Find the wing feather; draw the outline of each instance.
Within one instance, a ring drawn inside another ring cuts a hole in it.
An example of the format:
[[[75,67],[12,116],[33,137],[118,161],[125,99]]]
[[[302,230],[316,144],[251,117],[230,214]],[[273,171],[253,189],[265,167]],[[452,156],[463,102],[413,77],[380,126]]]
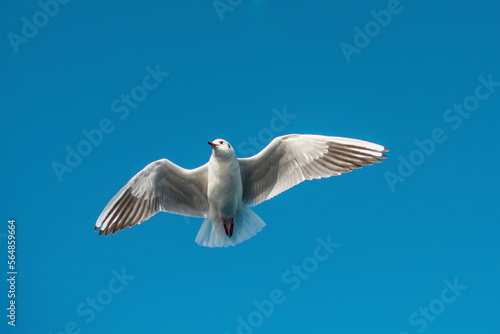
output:
[[[374,143],[350,138],[313,135],[301,135],[293,134],[275,138],[267,147],[253,157],[239,159],[243,188],[243,203],[250,206],[256,205],[275,196],[288,189],[306,180],[325,178],[342,174],[364,166],[379,162],[386,157],[382,152],[389,151],[384,147]]]
[[[108,235],[143,222],[160,211],[164,211],[189,216],[206,217],[209,207],[207,197],[207,164],[192,170],[184,169],[164,158],[148,165],[131,179],[108,203],[98,218],[94,229],[99,231],[100,235],[104,234]]]

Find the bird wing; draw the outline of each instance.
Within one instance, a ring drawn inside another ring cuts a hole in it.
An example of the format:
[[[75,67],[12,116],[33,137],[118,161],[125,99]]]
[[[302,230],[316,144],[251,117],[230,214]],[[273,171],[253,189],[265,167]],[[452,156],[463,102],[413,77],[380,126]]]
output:
[[[182,168],[166,159],[162,159],[151,163],[133,177],[108,203],[98,218],[94,230],[100,230],[100,235],[104,234],[108,235],[143,222],[160,211],[164,211],[182,215],[197,217],[205,217],[209,208],[207,196],[207,164],[195,169],[190,170]]]
[[[251,158],[240,158],[239,161],[243,187],[243,203],[250,206],[256,205],[275,196],[305,180],[324,178],[338,175],[349,172],[356,168],[360,168],[364,165],[370,165],[387,157],[381,153],[389,150],[384,147],[370,142],[349,138],[314,135],[304,135],[292,134],[276,138],[260,152]]]

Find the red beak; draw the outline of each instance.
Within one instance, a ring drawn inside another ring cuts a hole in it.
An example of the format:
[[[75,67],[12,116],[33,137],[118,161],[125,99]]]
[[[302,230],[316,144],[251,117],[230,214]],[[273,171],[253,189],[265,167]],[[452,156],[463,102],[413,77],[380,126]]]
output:
[[[214,143],[209,141],[208,144],[212,146],[212,148],[216,147],[218,145]]]

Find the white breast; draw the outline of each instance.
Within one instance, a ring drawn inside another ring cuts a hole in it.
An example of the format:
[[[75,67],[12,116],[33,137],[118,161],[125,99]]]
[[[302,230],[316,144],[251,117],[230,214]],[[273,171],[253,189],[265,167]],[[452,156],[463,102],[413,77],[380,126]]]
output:
[[[209,162],[208,169],[208,182],[207,195],[211,214],[215,217],[230,219],[236,216],[241,211],[242,201],[242,184],[239,164],[235,155],[233,159],[218,159],[212,156]]]

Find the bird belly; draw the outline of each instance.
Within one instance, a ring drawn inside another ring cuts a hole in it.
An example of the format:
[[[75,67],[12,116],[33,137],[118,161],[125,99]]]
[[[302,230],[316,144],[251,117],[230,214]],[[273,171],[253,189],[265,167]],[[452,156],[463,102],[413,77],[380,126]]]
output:
[[[209,183],[207,191],[209,206],[210,204],[210,212],[214,218],[229,219],[236,217],[240,213],[242,205],[242,186],[241,177],[238,170],[238,174],[234,173],[223,175],[219,175],[215,178],[213,178],[214,182]]]

